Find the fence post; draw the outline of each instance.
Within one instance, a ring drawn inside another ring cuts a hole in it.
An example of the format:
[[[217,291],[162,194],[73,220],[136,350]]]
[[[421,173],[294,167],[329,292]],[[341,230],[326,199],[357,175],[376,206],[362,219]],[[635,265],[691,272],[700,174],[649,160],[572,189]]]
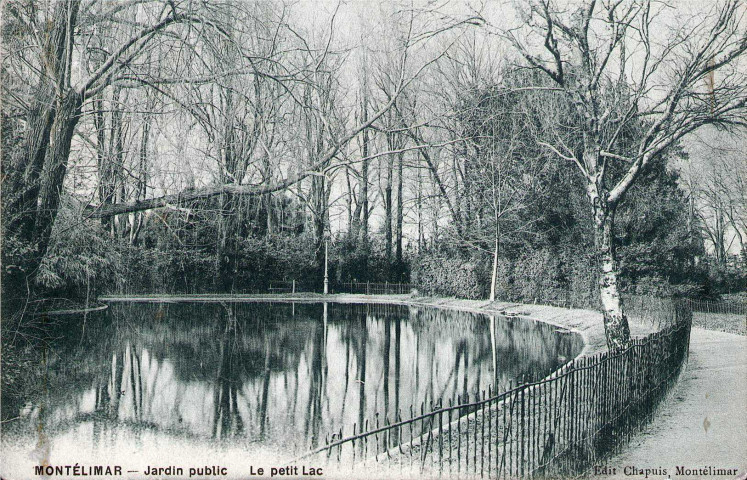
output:
[[[296,282],[294,278],[292,281],[292,293],[295,294],[296,292]]]
[[[368,280],[366,283],[366,295],[370,295],[370,283]]]

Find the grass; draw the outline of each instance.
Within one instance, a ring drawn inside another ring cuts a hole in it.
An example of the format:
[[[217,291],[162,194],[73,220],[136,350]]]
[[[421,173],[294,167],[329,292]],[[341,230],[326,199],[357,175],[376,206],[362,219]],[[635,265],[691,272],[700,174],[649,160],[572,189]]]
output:
[[[713,330],[742,335],[747,335],[747,315],[719,313],[693,312],[693,326]]]

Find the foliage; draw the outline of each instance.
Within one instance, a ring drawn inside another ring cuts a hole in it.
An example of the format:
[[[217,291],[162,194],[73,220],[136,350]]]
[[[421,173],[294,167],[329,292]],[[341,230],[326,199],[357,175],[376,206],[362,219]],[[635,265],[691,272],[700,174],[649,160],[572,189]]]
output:
[[[216,278],[215,258],[202,250],[184,247],[173,247],[166,251],[156,248],[146,248],[128,247],[124,267],[125,273],[115,286],[110,287],[110,291],[120,293],[195,293],[215,291],[214,283]]]
[[[419,256],[414,262],[412,274],[412,282],[418,285],[424,293],[470,299],[485,298],[487,291],[487,284],[485,280],[484,269],[478,258],[471,258],[459,252],[439,252],[431,255],[427,254]]]
[[[408,258],[403,258],[403,265],[398,265],[396,260],[387,261],[384,237],[378,235],[372,237],[366,242],[361,242],[345,234],[341,234],[330,244],[330,264],[334,274],[329,276],[339,283],[371,281],[369,282],[399,282],[408,283],[410,278],[410,263]]]
[[[705,257],[703,267],[707,271],[708,275],[707,281],[704,287],[704,294],[711,297],[721,294],[729,294],[747,291],[747,269],[738,261],[730,262],[725,265],[721,264],[714,256]]]
[[[37,284],[49,295],[70,296],[80,298],[89,297],[95,293],[98,285],[112,285],[120,275],[121,257],[117,244],[105,234],[98,223],[83,219],[79,214],[73,199],[66,198],[56,220],[52,233],[50,247],[40,266],[36,279]]]
[[[623,287],[631,293],[658,295],[693,292],[693,281],[703,282],[705,273],[702,268],[696,265],[696,259],[704,255],[703,244],[697,241],[697,233],[689,225],[687,200],[678,185],[678,175],[666,167],[666,158],[659,158],[645,176],[629,192],[630,197],[619,208],[616,233]],[[679,152],[674,151],[670,158]]]
[[[492,258],[488,258],[496,233],[500,232],[500,255],[496,293],[498,299],[517,301],[567,302],[573,305],[595,307],[599,306],[594,226],[583,175],[557,160],[555,153],[538,147],[538,134],[552,128],[552,123],[561,121],[569,127],[564,141],[571,145],[580,139],[570,128],[582,121],[568,102],[552,92],[502,93],[499,86],[484,86],[481,92],[463,96],[459,119],[465,132],[476,137],[479,148],[464,157],[465,188],[459,191],[459,203],[472,207],[459,219],[469,226],[465,234],[476,254],[484,257],[483,264],[492,265]],[[624,290],[641,294],[683,293],[695,290],[693,282],[703,281],[703,269],[695,265],[704,252],[689,218],[688,200],[679,186],[679,176],[667,166],[684,155],[675,145],[651,161],[647,169],[616,206],[614,238],[620,270],[619,286]],[[542,83],[533,73],[511,73],[506,80],[517,86]],[[639,133],[631,126],[620,133],[620,147],[624,152]],[[628,166],[618,161],[608,164],[609,175],[618,178],[626,172]],[[491,217],[501,192],[505,196],[498,229]],[[486,166],[482,168],[466,168],[469,163]]]
[[[12,299],[17,300],[26,295],[30,287],[27,283],[29,274],[25,266],[25,259],[29,256],[35,253],[34,247],[28,242],[22,240],[14,235],[3,235],[2,242],[2,291],[3,307],[6,308]]]
[[[523,302],[554,303],[595,309],[598,305],[596,267],[592,255],[567,247],[556,249],[544,248],[536,250],[527,250],[517,258],[511,259],[505,257],[499,258],[496,294],[497,300]]]
[[[287,235],[273,235],[269,237],[256,237],[251,235],[239,241],[236,264],[238,269],[234,272],[235,285],[239,290],[244,289],[254,290],[267,288],[273,281],[308,280],[319,278],[312,238],[308,236],[295,237]]]
[[[268,236],[251,234],[244,238],[232,239],[223,251],[217,251],[214,244],[204,246],[198,243],[164,244],[148,246],[130,246],[127,250],[127,268],[122,280],[115,289],[123,293],[140,293],[147,292],[170,293],[242,292],[266,291],[271,284],[296,279],[299,283],[317,278],[318,269],[310,237],[276,234]]]

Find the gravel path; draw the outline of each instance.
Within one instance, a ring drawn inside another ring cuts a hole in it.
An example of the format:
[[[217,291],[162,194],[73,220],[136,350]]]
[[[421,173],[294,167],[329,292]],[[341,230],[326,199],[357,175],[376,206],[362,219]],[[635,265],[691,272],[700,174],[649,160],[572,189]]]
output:
[[[672,395],[664,403],[651,424],[635,438],[625,452],[610,460],[607,465],[617,468],[616,474],[609,476],[598,475],[598,478],[644,478],[626,475],[625,468],[650,469],[666,469],[666,474],[649,474],[649,479],[680,478],[744,478],[747,471],[747,337],[738,335],[693,328],[691,335],[690,357],[687,367]],[[715,469],[737,469],[738,474],[715,475]],[[677,466],[688,468],[690,475],[678,475]],[[711,472],[697,470],[704,468],[712,467]]]

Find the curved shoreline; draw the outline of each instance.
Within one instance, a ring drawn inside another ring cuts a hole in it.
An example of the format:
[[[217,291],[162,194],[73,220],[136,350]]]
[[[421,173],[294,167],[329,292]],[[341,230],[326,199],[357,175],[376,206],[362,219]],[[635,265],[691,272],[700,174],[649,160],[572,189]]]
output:
[[[394,295],[338,294],[270,294],[262,295],[199,294],[195,295],[148,295],[126,296],[102,296],[97,299],[101,302],[169,303],[185,303],[198,302],[211,303],[232,302],[245,303],[266,302],[289,303],[311,303],[328,302],[344,304],[358,303],[381,304],[436,308],[488,315],[504,315],[509,312],[522,319],[547,324],[577,335],[581,338],[583,346],[574,358],[570,359],[545,377],[550,379],[566,366],[580,358],[606,349],[606,342],[600,314],[589,310],[565,308],[541,305],[531,305],[512,302],[496,302],[437,297],[414,296],[410,294]],[[418,447],[429,434],[423,434],[408,442],[395,447],[387,453],[391,456],[395,456],[405,450]],[[468,416],[462,416],[445,426],[447,430],[469,421]],[[495,405],[491,410],[499,406]]]
[[[106,310],[109,306],[106,304],[105,304],[92,307],[75,309],[68,309],[54,310],[41,312],[35,315],[42,316],[47,316],[70,315],[76,315],[92,313]]]

